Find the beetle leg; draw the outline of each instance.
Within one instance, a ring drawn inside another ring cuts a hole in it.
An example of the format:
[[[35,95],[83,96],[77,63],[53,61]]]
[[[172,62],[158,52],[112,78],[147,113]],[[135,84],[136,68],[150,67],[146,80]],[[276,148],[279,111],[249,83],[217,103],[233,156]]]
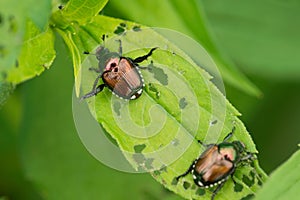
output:
[[[99,80],[102,76],[104,73],[103,74],[99,74],[95,80],[92,88],[92,91],[95,91],[97,85]]]
[[[159,47],[154,47],[156,48],[152,48],[149,52],[149,53],[143,56],[138,57],[133,60],[134,63],[139,63],[145,60],[150,56],[152,55],[153,51],[157,49]]]
[[[218,186],[213,192],[212,197],[211,195],[211,200],[214,200],[214,198],[219,191],[223,186],[226,181],[225,181],[220,184]]]
[[[193,165],[190,165],[189,169],[185,172],[182,174],[176,177],[177,182],[180,178],[187,176],[185,175],[187,175],[193,170],[195,163],[197,160],[196,160],[191,164]]]
[[[235,125],[232,129],[232,131],[222,140],[225,141],[226,141],[232,137],[235,130]]]
[[[82,97],[81,96],[81,100],[91,97],[96,95],[100,92],[102,91],[105,86],[105,84],[102,84],[100,85],[96,88],[90,92],[86,94]]]
[[[82,97],[81,96],[81,100],[94,96],[100,92],[102,91],[105,86],[105,84],[102,84],[97,87],[98,82],[100,78],[101,78],[103,74],[99,74],[94,82],[92,89],[92,91],[86,94]]]

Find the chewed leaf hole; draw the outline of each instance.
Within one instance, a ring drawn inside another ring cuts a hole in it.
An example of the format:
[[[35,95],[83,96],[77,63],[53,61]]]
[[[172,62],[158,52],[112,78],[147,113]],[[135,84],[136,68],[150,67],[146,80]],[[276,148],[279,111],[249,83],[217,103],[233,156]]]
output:
[[[189,189],[191,185],[189,182],[184,181],[183,186],[185,190]]]
[[[206,191],[205,193],[205,189],[199,188],[198,188],[196,192],[197,195],[201,196],[205,195]]]
[[[241,192],[243,189],[243,185],[236,183],[235,182],[234,191],[237,192]]]
[[[139,145],[135,145],[134,148],[135,153],[141,153],[146,147],[146,145],[145,144],[141,144]]]

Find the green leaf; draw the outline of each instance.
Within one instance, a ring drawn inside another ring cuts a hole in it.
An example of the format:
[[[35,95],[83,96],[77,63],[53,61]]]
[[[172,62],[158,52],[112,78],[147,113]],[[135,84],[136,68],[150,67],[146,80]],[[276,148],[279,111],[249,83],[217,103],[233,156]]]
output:
[[[72,22],[76,22],[81,25],[91,21],[92,20],[94,16],[98,15],[100,11],[101,11],[108,1],[109,0],[70,0],[62,10],[63,11],[57,11],[60,12],[64,20],[68,21],[69,23]]]
[[[100,12],[107,2],[109,0],[91,0],[93,1],[85,0],[70,0],[67,4],[62,10],[55,12],[52,16],[51,24],[55,29],[63,38],[69,49],[73,61],[74,69],[75,84],[76,94],[79,94],[79,90],[81,81],[81,55],[83,51],[79,52],[78,46],[80,43],[75,44],[74,41],[73,36],[77,34],[78,28],[81,29],[77,26],[85,27],[83,25],[89,22]],[[75,36],[75,40],[79,38]]]
[[[48,20],[49,15],[51,10],[50,0],[38,1],[40,0],[27,0],[21,1],[14,0],[10,1],[0,1],[0,35],[1,39],[0,46],[0,71],[2,74],[0,77],[0,81],[4,79],[5,75],[4,70],[9,70],[14,67],[17,59],[22,48],[24,37],[25,32],[27,28],[27,23],[28,19],[32,19],[34,23],[38,26],[40,30],[44,29]]]
[[[15,1],[0,1],[0,35],[1,39],[0,44],[0,73],[1,71],[0,81],[4,79],[6,75],[2,72],[13,67],[21,49],[21,45],[25,31],[26,23],[26,15],[23,10],[22,6],[14,6],[18,4],[22,5],[22,3]]]
[[[14,67],[10,69],[5,71],[6,75],[6,81],[15,84],[17,84],[34,77],[41,74],[44,70],[50,67],[55,57],[54,42],[54,35],[51,29],[48,28],[45,32],[41,32],[31,21],[27,21],[26,32],[24,36],[24,41],[21,47],[21,51],[19,57],[15,62]]]
[[[121,17],[144,24],[149,26],[170,28],[184,33],[195,39],[203,45],[213,58],[219,69],[225,82],[251,95],[260,96],[261,94],[260,90],[240,72],[231,59],[223,52],[218,49],[220,49],[216,44],[213,33],[211,31],[205,15],[204,9],[201,1],[183,1],[179,0],[167,1],[154,1],[141,2],[130,0],[126,2],[126,4],[119,0],[111,0],[108,5],[108,14],[114,16]],[[130,10],[127,6],[130,5]]]
[[[119,33],[123,44],[124,55],[134,58],[145,54],[153,47],[159,47],[151,57],[153,64],[149,61],[143,62],[142,66],[152,65],[150,69],[142,71],[146,84],[145,92],[138,100],[129,102],[118,99],[106,88],[94,98],[88,100],[91,111],[101,125],[117,142],[129,162],[136,170],[151,171],[154,178],[170,190],[186,198],[199,198],[199,191],[194,185],[190,175],[184,179],[185,184],[191,185],[188,189],[184,189],[182,180],[178,184],[174,184],[174,178],[184,172],[203,149],[195,140],[200,139],[206,142],[214,142],[221,141],[234,125],[237,130],[233,138],[243,141],[251,152],[257,152],[254,144],[241,121],[236,117],[240,114],[225,98],[211,82],[211,77],[180,49],[170,42],[158,32],[150,29],[146,29],[136,24],[103,16],[96,16],[92,23],[76,27],[76,34],[70,34],[71,40],[75,45],[78,52],[88,51],[92,52],[100,43],[102,34],[107,34],[109,39],[105,41],[105,46],[117,52],[118,46],[117,38],[112,32]],[[233,185],[230,180],[219,195],[225,198],[234,199],[243,197],[255,192],[259,188],[257,179],[249,187],[241,180],[253,173],[254,168],[245,166],[238,169],[236,175],[243,190],[235,193]],[[88,70],[89,67],[95,67],[99,64],[94,56],[87,57],[81,53],[81,60],[85,60],[82,64],[81,84],[84,93],[89,92],[97,75]],[[265,179],[265,175],[255,160],[255,170]],[[210,200],[211,192],[207,191],[204,198]],[[152,153],[159,150],[160,154]]]
[[[264,185],[262,189],[257,193],[256,200],[274,199],[278,200],[289,199],[298,199],[300,194],[299,187],[300,189],[300,173],[299,175],[300,167],[300,152],[299,150],[295,153],[290,158],[271,174],[269,179]]]

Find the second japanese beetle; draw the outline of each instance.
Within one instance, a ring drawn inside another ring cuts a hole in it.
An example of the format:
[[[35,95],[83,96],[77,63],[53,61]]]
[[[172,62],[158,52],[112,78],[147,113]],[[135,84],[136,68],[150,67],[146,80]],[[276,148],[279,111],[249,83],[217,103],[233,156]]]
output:
[[[247,161],[254,158],[254,154],[246,151],[245,146],[241,141],[228,142],[228,140],[233,134],[235,128],[233,128],[231,132],[224,138],[223,142],[216,144],[203,144],[199,139],[198,142],[206,147],[206,150],[192,163],[187,171],[180,176],[176,177],[177,181],[181,178],[191,173],[193,177],[194,182],[197,186],[207,188],[216,186],[216,188],[213,192],[211,199],[213,199],[217,193],[222,187],[229,177],[230,175],[234,183],[233,175],[238,165],[242,162]]]
[[[122,56],[122,47],[121,40],[116,40],[120,42],[119,52],[111,52],[106,48],[102,46],[98,47],[96,51],[96,57],[99,61],[98,68],[89,68],[99,74],[94,82],[91,92],[84,95],[81,99],[85,99],[96,95],[104,89],[104,87],[108,87],[115,95],[121,98],[129,100],[137,99],[142,93],[144,85],[145,86],[143,78],[139,68],[138,64],[145,60],[152,55],[153,51],[158,48],[153,48],[145,55],[138,57],[134,59],[127,57]],[[102,79],[103,83],[97,86],[99,79]],[[89,54],[89,52],[85,52],[85,54]]]

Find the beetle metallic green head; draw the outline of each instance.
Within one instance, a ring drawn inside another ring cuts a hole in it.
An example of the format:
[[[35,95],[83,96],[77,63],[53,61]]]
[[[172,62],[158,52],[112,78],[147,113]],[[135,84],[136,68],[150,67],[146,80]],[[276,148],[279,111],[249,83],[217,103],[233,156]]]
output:
[[[245,147],[244,143],[243,143],[240,141],[233,141],[232,143],[235,148],[237,151],[237,152],[241,153],[245,151]]]

